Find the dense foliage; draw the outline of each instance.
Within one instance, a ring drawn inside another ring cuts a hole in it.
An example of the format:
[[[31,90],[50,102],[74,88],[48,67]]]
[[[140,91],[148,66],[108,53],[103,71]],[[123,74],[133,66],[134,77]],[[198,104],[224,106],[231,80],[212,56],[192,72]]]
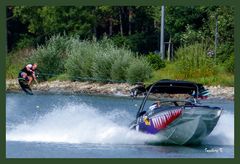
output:
[[[29,46],[34,46],[45,43],[45,38],[55,34],[78,35],[82,39],[90,39],[95,38],[100,39],[107,36],[113,39],[118,46],[127,45],[133,51],[141,53],[147,53],[159,50],[159,38],[161,11],[161,6],[75,6],[37,6],[33,7],[23,6],[16,6],[14,7],[8,7],[8,15],[10,18],[8,21],[8,47],[9,51],[15,48],[22,48],[24,45]],[[214,41],[216,21],[216,16],[218,20],[218,42],[221,47],[231,47],[228,50],[233,52],[233,33],[234,29],[233,18],[233,8],[226,6],[210,6],[212,7],[196,6],[187,7],[179,6],[166,6],[165,29],[165,42],[171,41],[174,45],[174,50],[187,44],[191,44],[194,42],[204,42],[210,45],[214,46]],[[221,50],[220,57],[225,59],[232,52],[225,54]]]
[[[149,62],[153,69],[158,70],[165,67],[165,63],[164,62],[161,58],[159,54],[151,54],[153,53],[147,55],[147,57],[148,62]]]

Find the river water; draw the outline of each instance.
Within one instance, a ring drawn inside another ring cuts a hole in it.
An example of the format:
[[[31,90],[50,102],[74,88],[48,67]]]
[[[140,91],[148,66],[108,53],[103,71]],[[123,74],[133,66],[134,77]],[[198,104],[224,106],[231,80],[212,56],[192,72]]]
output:
[[[142,100],[137,99],[132,99],[127,97],[111,96],[76,95],[50,94],[38,94],[31,96],[20,93],[6,93],[6,157],[9,158],[234,158],[234,101],[219,99],[204,100],[202,103],[210,105],[223,107],[224,111],[217,125],[211,134],[203,141],[201,145],[189,146],[159,145],[149,145],[145,143],[155,139],[153,136],[129,130],[128,126],[134,119],[139,106]]]

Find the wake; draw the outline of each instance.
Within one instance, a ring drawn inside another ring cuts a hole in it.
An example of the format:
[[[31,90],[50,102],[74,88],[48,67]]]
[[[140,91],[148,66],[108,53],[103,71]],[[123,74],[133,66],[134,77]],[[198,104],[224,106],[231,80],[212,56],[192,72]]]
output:
[[[160,141],[155,136],[141,133],[130,130],[127,125],[134,119],[127,110],[117,109],[103,113],[100,109],[95,108],[84,103],[79,104],[73,103],[67,103],[66,105],[53,107],[50,112],[38,117],[37,119],[25,122],[17,125],[12,128],[7,129],[6,137],[7,141],[41,142],[52,142],[71,143],[80,144],[84,143],[105,144],[144,144],[147,142],[155,142]],[[211,134],[202,141],[203,145],[234,145],[234,114],[224,111],[217,125]]]
[[[114,110],[105,114],[99,113],[99,110],[85,104],[75,105],[77,104],[68,104],[61,107],[56,107],[50,112],[45,115],[40,117],[36,121],[21,123],[23,124],[18,125],[13,129],[7,131],[6,137],[8,141],[14,141],[37,142],[54,142],[75,143],[79,144],[83,143],[114,144],[143,144],[147,141],[153,141],[156,139],[154,136],[140,133],[135,131],[129,130],[127,126],[118,125],[125,121],[129,122],[128,117],[128,112],[119,110]],[[119,122],[118,124],[115,122]]]
[[[203,144],[220,145],[234,145],[234,117],[233,113],[230,113],[226,111],[225,110],[219,120],[217,125],[210,135],[203,141]]]

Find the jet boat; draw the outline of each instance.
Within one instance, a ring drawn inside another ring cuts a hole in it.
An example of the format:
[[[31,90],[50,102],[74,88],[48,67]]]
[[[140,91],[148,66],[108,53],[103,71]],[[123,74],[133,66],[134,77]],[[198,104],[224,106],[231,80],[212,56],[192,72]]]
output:
[[[139,86],[131,90],[131,96],[135,97],[140,94],[143,94],[143,99],[136,116],[136,120],[135,120],[130,124],[130,128],[141,132],[156,135],[160,143],[183,145],[194,144],[199,143],[212,132],[218,121],[222,113],[223,109],[219,107],[213,107],[206,105],[202,105],[199,100],[202,98],[206,99],[209,94],[208,90],[204,88],[202,84],[199,84],[187,81],[173,80],[161,80],[152,84],[145,88],[145,86]]]

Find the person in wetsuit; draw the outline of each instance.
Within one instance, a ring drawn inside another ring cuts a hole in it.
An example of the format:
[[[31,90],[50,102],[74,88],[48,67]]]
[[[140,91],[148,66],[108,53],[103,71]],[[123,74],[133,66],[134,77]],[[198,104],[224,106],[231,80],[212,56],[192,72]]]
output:
[[[30,64],[26,65],[23,69],[22,68],[19,74],[20,79],[21,77],[21,73],[24,72],[27,74],[28,80],[28,85],[30,86],[32,82],[33,79],[36,83],[38,83],[35,75],[35,71],[37,67],[37,65],[35,62],[34,64]]]
[[[153,110],[160,107],[161,106],[160,101],[156,101],[156,102],[152,104],[149,108],[149,110]]]
[[[30,87],[32,80],[34,79],[35,82],[38,83],[36,79],[35,73],[36,67],[37,69],[37,65],[35,62],[34,64],[30,64],[26,65],[23,69],[22,68],[18,75],[18,80],[20,87],[21,85],[22,90],[26,92],[28,94],[33,95],[32,91]]]

